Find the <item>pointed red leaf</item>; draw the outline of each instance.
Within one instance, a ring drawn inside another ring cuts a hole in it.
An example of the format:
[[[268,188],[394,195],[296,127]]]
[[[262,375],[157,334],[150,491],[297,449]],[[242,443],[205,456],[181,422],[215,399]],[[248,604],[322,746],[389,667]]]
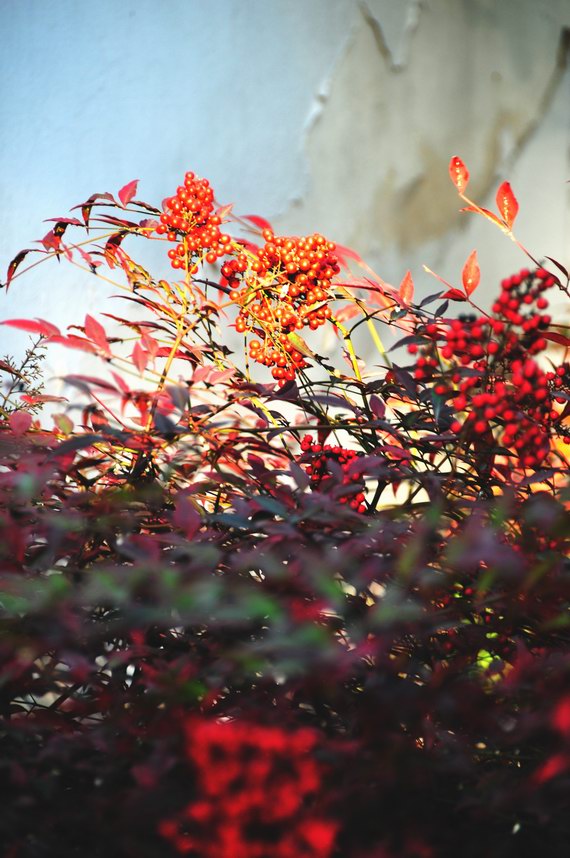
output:
[[[78,349],[92,354],[96,353],[96,349],[91,342],[81,337],[74,335],[68,335],[67,337],[63,336],[55,336],[50,338],[52,342],[62,345],[67,348]]]
[[[64,402],[68,401],[66,397],[56,396],[52,395],[40,394],[34,395],[24,394],[20,396],[20,400],[25,403],[31,405],[50,402]]]
[[[457,301],[466,301],[466,297],[464,293],[457,289],[452,288],[440,296],[443,299],[447,299]]]
[[[230,215],[233,209],[233,203],[224,205],[218,208],[216,212],[217,216],[223,221]]]
[[[48,218],[43,222],[56,222],[56,228],[58,224],[67,225],[73,225],[84,226],[83,222],[76,218],[60,217],[55,218]],[[57,233],[57,227],[56,230]]]
[[[56,252],[60,250],[61,242],[61,238],[55,232],[55,230],[50,230],[40,241],[44,248],[48,251],[52,250],[56,251]]]
[[[88,314],[85,316],[85,335],[108,357],[112,356],[109,346],[105,330],[101,324],[94,318]]]
[[[449,173],[452,181],[460,194],[464,193],[469,181],[469,173],[463,161],[457,156],[451,158],[449,165]]]
[[[566,278],[569,278],[569,273],[567,269],[559,262],[555,259],[547,256],[545,258],[552,262],[562,273]]]
[[[95,273],[97,267],[102,265],[102,261],[93,259],[93,257],[81,247],[74,248],[78,250],[82,258],[87,264],[93,273]]]
[[[413,298],[414,292],[414,284],[411,273],[408,269],[399,287],[399,296],[402,302],[405,306],[409,306]]]
[[[504,181],[497,191],[496,200],[497,205],[502,218],[511,230],[519,209],[518,203],[509,183]]]
[[[477,252],[475,249],[467,259],[462,271],[462,280],[466,295],[470,296],[480,283],[480,270],[477,259]]]
[[[355,251],[348,247],[335,243],[335,248],[334,252],[343,266],[346,267],[347,265],[347,259],[351,259],[358,263],[363,263],[362,257]]]
[[[109,193],[94,193],[83,203],[73,207],[72,210],[80,208],[84,219],[85,226],[88,227],[92,208],[97,200],[107,200],[115,204],[114,196]]]
[[[131,358],[134,364],[141,375],[143,374],[146,368],[148,361],[148,353],[144,350],[139,342],[136,342],[132,352]]]
[[[247,220],[253,224],[261,230],[268,229],[273,232],[273,229],[270,223],[265,219],[259,216],[255,215],[244,215],[243,218]]]
[[[385,404],[377,395],[373,394],[370,396],[369,403],[370,407],[373,413],[379,420],[385,418],[386,408]]]
[[[29,320],[23,319],[11,319],[0,322],[0,324],[6,325],[34,334],[38,334],[45,337],[60,336],[60,330],[54,325],[42,319]]]
[[[143,328],[141,331],[141,342],[146,350],[148,351],[151,358],[153,358],[157,355],[160,345],[156,339],[154,338]]]
[[[7,271],[6,284],[6,288],[7,290],[13,277],[17,269],[25,257],[29,252],[38,252],[37,250],[30,248],[21,251],[13,258],[9,264]]]
[[[550,331],[542,332],[542,337],[548,340],[564,346],[566,347],[570,347],[570,338],[567,337],[559,333]]]
[[[133,180],[128,183],[119,190],[118,195],[120,201],[124,208],[133,198],[136,193],[138,182],[140,180]]]
[[[335,320],[341,324],[343,324],[353,318],[360,314],[362,310],[357,304],[353,303],[349,303],[340,310],[335,314]]]
[[[481,214],[500,228],[505,232],[505,226],[503,222],[495,215],[487,209],[481,207],[471,206],[466,206],[459,211],[464,212],[473,212]]]

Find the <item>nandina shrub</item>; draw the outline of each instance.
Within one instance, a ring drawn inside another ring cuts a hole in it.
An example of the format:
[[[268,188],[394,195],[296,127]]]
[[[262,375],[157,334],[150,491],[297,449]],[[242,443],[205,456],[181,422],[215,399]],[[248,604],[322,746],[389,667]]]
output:
[[[570,705],[567,432],[569,377],[566,328],[546,313],[551,293],[568,293],[568,274],[558,262],[536,260],[503,283],[489,313],[476,307],[472,296],[481,275],[474,252],[462,272],[462,290],[450,284],[416,304],[410,273],[397,291],[377,277],[356,255],[321,236],[278,237],[267,222],[218,205],[207,181],[190,174],[160,209],[135,199],[136,182],[113,194],[95,194],[81,206],[81,218],[59,218],[43,240],[40,261],[56,258],[114,281],[141,310],[136,318],[113,316],[113,332],[92,316],[65,334],[47,320],[6,320],[12,326],[101,360],[103,376],[68,375],[75,408],[38,419],[37,408],[57,398],[39,389],[34,347],[22,367],[6,359],[0,368],[9,378],[0,427],[0,690],[1,842],[6,856],[193,856],[201,858],[379,858],[559,854],[570,837]],[[511,236],[518,205],[507,182],[497,192],[499,217],[465,197],[469,173],[457,157],[449,169],[463,201]],[[135,240],[166,242],[175,280],[149,272],[124,248]],[[381,361],[370,369],[355,354],[354,333],[367,329]],[[330,327],[338,334],[347,364],[339,363],[315,334]],[[382,325],[403,333],[388,355],[378,334]],[[23,273],[24,250],[9,265],[8,285]],[[67,229],[86,233],[69,243]]]

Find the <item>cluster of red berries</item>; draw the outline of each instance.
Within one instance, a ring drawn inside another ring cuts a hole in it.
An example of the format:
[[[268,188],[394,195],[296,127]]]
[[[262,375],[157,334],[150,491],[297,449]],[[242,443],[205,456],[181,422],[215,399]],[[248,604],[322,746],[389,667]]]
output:
[[[193,257],[203,256],[208,263],[212,263],[227,253],[231,240],[230,236],[220,231],[221,219],[214,211],[214,194],[208,180],[197,178],[193,172],[186,172],[183,185],[177,188],[176,194],[164,201],[164,210],[160,216],[160,224],[155,228],[158,234],[167,236],[170,241],[177,242],[176,246],[167,252],[174,269],[188,268]]]
[[[525,269],[501,282],[501,293],[497,301],[493,305],[492,310],[495,315],[516,326],[520,326],[525,333],[534,333],[533,338],[535,351],[539,351],[546,346],[536,334],[537,330],[547,328],[551,321],[550,316],[542,316],[534,311],[525,317],[522,312],[526,306],[534,305],[538,311],[542,311],[548,307],[548,303],[541,293],[556,284],[556,278],[543,268],[539,268],[532,272]],[[528,349],[532,355],[532,345],[528,345]],[[540,345],[536,346],[537,339]]]
[[[255,257],[250,261],[243,255],[228,261],[222,267],[222,273],[230,288],[230,298],[241,307],[236,322],[236,330],[242,333],[254,330],[264,339],[263,345],[255,340],[250,344],[250,358],[273,369],[272,376],[281,383],[294,378],[296,371],[308,365],[290,342],[289,335],[306,327],[316,330],[330,318],[331,280],[340,270],[339,260],[334,253],[335,245],[318,234],[305,237],[277,237],[269,228],[262,232],[265,242]],[[240,281],[247,269],[242,288]]]
[[[297,371],[304,368],[308,365],[303,356],[294,346],[287,334],[281,333],[276,335],[272,332],[270,336],[264,336],[263,341],[257,340],[252,340],[249,345],[249,354],[251,359],[258,363],[272,368],[272,375],[278,382],[280,386],[294,379]],[[264,331],[260,331],[261,336]]]
[[[546,348],[547,342],[542,333],[550,326],[551,316],[541,313],[549,306],[542,293],[556,283],[556,278],[540,267],[533,272],[526,269],[501,282],[501,294],[493,306],[494,318],[464,315],[448,323],[428,323],[417,332],[425,339],[413,375],[420,381],[435,380],[434,392],[447,399],[453,398],[454,410],[467,413],[465,420],[454,419],[451,430],[459,434],[465,428],[480,436],[488,434],[492,426],[498,429],[502,445],[515,451],[523,467],[538,467],[548,455],[552,430],[560,419],[553,402],[565,402],[563,394],[568,388],[568,371],[564,366],[553,372],[544,372],[533,357]],[[408,346],[409,353],[416,354],[421,347],[414,343]],[[459,367],[468,367],[476,372],[465,377]],[[441,360],[453,363],[447,368]]]
[[[236,722],[219,722],[207,720],[193,720],[186,727],[187,755],[196,772],[196,796],[175,818],[163,820],[158,830],[179,853],[208,858],[303,858],[328,858],[332,853],[337,827],[333,822],[310,813],[310,805],[318,795],[322,781],[322,771],[314,756],[318,737],[312,729],[304,728],[291,732],[279,728]]]
[[[355,511],[362,513],[366,511],[365,498],[365,484],[355,464],[362,455],[360,452],[346,449],[340,446],[315,443],[311,435],[306,435],[301,442],[302,458],[306,473],[310,476],[311,486],[315,490],[326,487],[326,482],[333,477],[330,464],[335,463],[340,467],[342,474],[342,484],[352,490],[345,495],[340,496],[339,502],[350,506]],[[354,488],[359,489],[355,493]]]

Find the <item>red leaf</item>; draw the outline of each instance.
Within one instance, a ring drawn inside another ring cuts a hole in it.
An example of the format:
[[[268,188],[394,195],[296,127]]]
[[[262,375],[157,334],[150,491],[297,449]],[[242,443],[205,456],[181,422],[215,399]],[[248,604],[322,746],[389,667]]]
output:
[[[560,263],[556,260],[550,257],[546,256],[545,258],[552,262],[563,274],[567,279],[569,276],[568,270]]]
[[[109,193],[95,193],[88,198],[85,202],[74,207],[72,210],[80,208],[84,219],[85,226],[88,227],[92,208],[97,200],[107,200],[113,203],[115,203],[114,197]]]
[[[547,331],[542,333],[542,337],[546,339],[566,347],[570,347],[570,338],[555,332]]]
[[[6,288],[7,290],[13,277],[17,269],[25,257],[29,252],[38,252],[37,250],[30,248],[21,251],[15,256],[9,264],[7,271],[6,284]]]
[[[243,218],[254,224],[257,227],[262,230],[267,229],[271,230],[273,233],[273,229],[270,223],[265,219],[259,216],[255,215],[244,215]]]
[[[111,375],[116,383],[121,392],[128,395],[131,392],[129,387],[121,376],[114,372],[111,372]]]
[[[414,292],[414,284],[410,271],[408,270],[401,283],[399,289],[399,296],[402,302],[405,306],[409,306],[413,298]]]
[[[120,245],[127,234],[127,232],[123,230],[115,233],[108,239],[105,245],[104,252],[105,258],[110,268],[113,269],[116,263],[120,261],[120,252],[121,250]]]
[[[216,213],[219,218],[223,221],[231,214],[233,207],[233,203],[232,203],[219,207]]]
[[[87,340],[74,335],[70,335],[68,336],[54,336],[50,338],[51,342],[62,345],[68,348],[72,348],[82,350],[94,354],[96,351],[95,347]]]
[[[94,318],[88,314],[85,316],[85,335],[108,357],[112,356],[109,346],[105,330],[101,324]]]
[[[463,161],[457,156],[451,158],[449,165],[449,173],[452,181],[460,194],[464,193],[469,181],[469,173]]]
[[[50,230],[41,240],[41,243],[46,250],[48,251],[52,250],[59,251],[61,244],[61,238],[57,235],[56,235],[54,230]]]
[[[504,221],[511,230],[519,209],[518,203],[509,183],[504,181],[497,191],[496,202],[500,213]]]
[[[475,249],[468,258],[463,268],[462,277],[463,285],[467,296],[470,296],[480,283],[480,270],[477,259],[477,252]]]
[[[155,338],[152,337],[146,330],[142,329],[141,332],[141,342],[149,353],[150,357],[155,358],[160,347],[160,345]]]
[[[343,266],[346,267],[347,265],[346,259],[351,259],[358,263],[363,263],[362,257],[355,251],[348,247],[335,243],[335,247],[334,252]]]
[[[57,218],[47,218],[44,222],[56,222],[56,233],[58,232],[57,227],[58,224],[69,225],[73,225],[84,226],[83,222],[76,218],[59,217]]]
[[[534,773],[532,777],[535,782],[542,784],[567,771],[570,764],[570,759],[566,754],[560,753],[556,753],[548,758]]]
[[[386,407],[383,401],[376,395],[372,394],[369,400],[369,404],[372,411],[375,416],[379,419],[384,419],[386,411]]]
[[[461,209],[461,212],[473,212],[481,214],[492,222],[498,226],[504,231],[505,227],[504,223],[495,215],[487,209],[480,207],[472,206],[468,206]]]
[[[133,198],[136,193],[138,182],[140,180],[133,180],[128,183],[119,190],[118,195],[120,201],[124,208]]]
[[[34,334],[38,334],[47,337],[60,336],[60,330],[54,325],[42,319],[31,320],[19,319],[13,319],[0,322],[0,324],[6,325]]]
[[[94,260],[92,256],[81,247],[75,248],[78,250],[82,258],[87,264],[90,268],[93,273],[95,273],[97,267],[103,263],[99,260]]]
[[[141,375],[143,374],[146,368],[148,361],[148,354],[142,347],[138,341],[134,346],[131,357],[134,364]]]
[[[16,377],[23,378],[22,373],[17,370],[4,360],[0,360],[0,371],[7,372]]]
[[[457,289],[453,288],[440,296],[443,299],[448,299],[456,301],[466,301],[466,297],[464,293]]]
[[[41,403],[52,402],[64,402],[68,401],[66,397],[57,396],[49,395],[42,395],[42,394],[31,396],[33,395],[24,394],[20,396],[20,400],[28,404],[33,405]]]
[[[29,430],[32,424],[32,415],[26,411],[15,411],[10,415],[8,420],[10,428],[14,434],[18,436],[22,435]]]
[[[362,310],[357,304],[353,303],[349,303],[342,308],[339,312],[335,314],[335,320],[341,324],[343,324],[353,318],[360,314]]]
[[[187,538],[191,539],[202,525],[202,518],[190,499],[187,496],[179,495],[176,502],[176,506],[173,515],[173,523],[184,532]]]

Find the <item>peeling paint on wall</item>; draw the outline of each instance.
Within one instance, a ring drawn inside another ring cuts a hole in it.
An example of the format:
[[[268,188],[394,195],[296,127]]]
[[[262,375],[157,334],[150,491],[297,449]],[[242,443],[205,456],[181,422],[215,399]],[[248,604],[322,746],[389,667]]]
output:
[[[463,2],[448,0],[394,4],[370,0],[358,4],[359,11],[343,53],[329,78],[324,81],[317,111],[313,111],[306,127],[304,146],[308,164],[306,193],[283,216],[283,223],[296,230],[318,228],[369,257],[412,258],[458,229],[458,202],[448,183],[447,164],[450,156],[459,152],[471,168],[473,197],[483,200],[493,190],[499,176],[511,170],[544,122],[566,72],[570,50],[570,4],[532,0]]]

